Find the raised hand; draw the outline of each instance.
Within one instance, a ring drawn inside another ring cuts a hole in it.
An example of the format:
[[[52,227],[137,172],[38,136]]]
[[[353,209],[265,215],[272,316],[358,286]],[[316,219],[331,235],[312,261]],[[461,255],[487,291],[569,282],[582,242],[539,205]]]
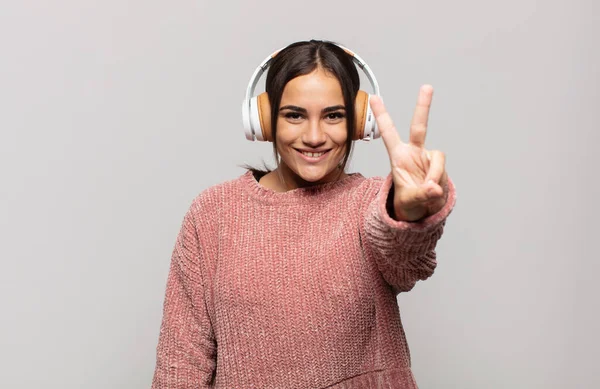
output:
[[[408,144],[402,141],[381,99],[375,95],[371,97],[370,104],[390,159],[394,189],[393,208],[395,214],[391,215],[394,219],[402,221],[415,221],[431,215],[441,210],[447,201],[448,193],[448,178],[445,169],[445,154],[437,150],[426,150],[424,146],[427,130],[427,124],[433,93],[432,85],[423,85],[420,89],[416,107],[410,126],[410,136]]]

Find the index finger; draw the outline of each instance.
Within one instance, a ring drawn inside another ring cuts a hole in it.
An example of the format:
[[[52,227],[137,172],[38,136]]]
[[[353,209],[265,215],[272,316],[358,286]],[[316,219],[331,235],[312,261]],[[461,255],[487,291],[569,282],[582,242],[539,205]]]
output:
[[[388,153],[402,143],[400,136],[394,125],[392,120],[383,103],[382,99],[376,95],[372,95],[370,98],[370,102],[371,108],[376,120],[381,136],[388,151]]]

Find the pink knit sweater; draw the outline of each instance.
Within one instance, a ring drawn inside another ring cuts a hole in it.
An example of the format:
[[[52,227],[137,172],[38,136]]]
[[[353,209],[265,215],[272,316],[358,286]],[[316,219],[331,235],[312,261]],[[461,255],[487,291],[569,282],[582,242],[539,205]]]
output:
[[[435,247],[456,200],[454,184],[449,180],[449,198],[444,208],[434,215],[417,222],[399,222],[391,219],[386,210],[386,200],[391,187],[391,176],[367,178],[357,172],[337,182],[277,193],[260,185],[249,171],[236,179],[208,188],[195,198],[185,216],[172,254],[152,385],[152,389],[233,388],[333,388],[337,389],[418,388],[410,368],[410,355],[398,310],[397,293],[411,290],[417,281],[431,277],[436,266]]]

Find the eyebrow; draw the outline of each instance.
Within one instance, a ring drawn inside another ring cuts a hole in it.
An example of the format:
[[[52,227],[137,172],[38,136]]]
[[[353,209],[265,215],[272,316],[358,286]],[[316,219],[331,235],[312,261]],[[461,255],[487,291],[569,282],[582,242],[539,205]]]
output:
[[[304,108],[292,105],[287,105],[280,108],[280,111],[286,109],[305,114],[307,113],[307,110]],[[345,110],[345,106],[341,105],[337,105],[335,106],[327,107],[322,110],[322,113],[327,113],[335,111],[342,109]]]

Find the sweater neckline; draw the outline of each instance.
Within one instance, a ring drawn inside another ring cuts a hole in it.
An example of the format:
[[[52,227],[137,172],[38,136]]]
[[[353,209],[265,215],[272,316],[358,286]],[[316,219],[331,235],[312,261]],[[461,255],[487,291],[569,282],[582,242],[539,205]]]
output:
[[[309,202],[313,201],[318,202],[332,198],[337,194],[350,188],[364,179],[361,173],[351,173],[342,179],[308,187],[303,187],[290,190],[283,192],[279,192],[261,185],[255,177],[252,171],[249,170],[240,177],[243,188],[254,198],[262,202],[272,203]]]

